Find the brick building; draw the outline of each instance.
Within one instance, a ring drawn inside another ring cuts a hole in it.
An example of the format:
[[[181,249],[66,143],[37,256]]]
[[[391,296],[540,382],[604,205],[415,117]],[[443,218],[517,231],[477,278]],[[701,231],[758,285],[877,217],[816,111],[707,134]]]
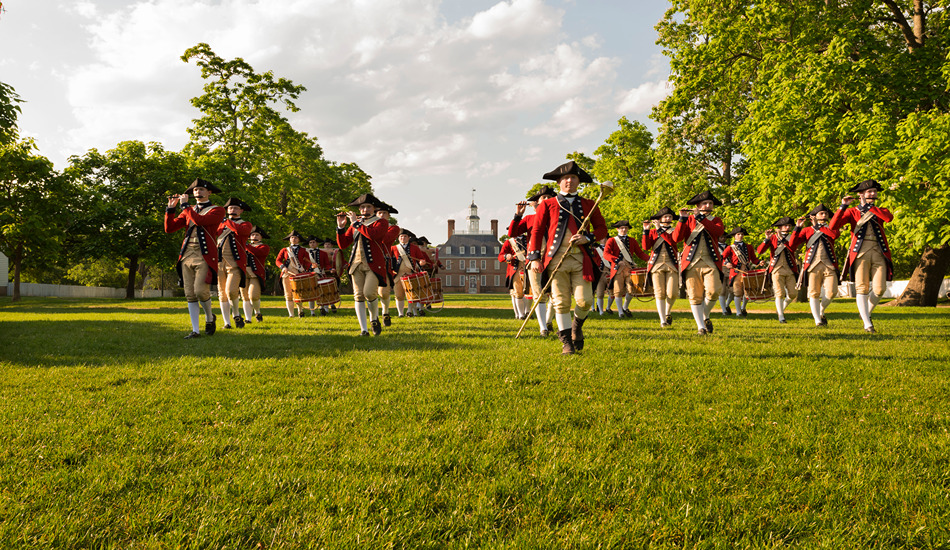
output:
[[[455,231],[455,220],[448,220],[447,241],[438,247],[440,259],[444,266],[440,271],[444,291],[448,293],[507,293],[505,286],[506,264],[497,260],[501,247],[498,237],[498,220],[491,220],[491,231],[483,231],[479,230],[479,219],[476,205],[473,201],[470,207],[467,231]]]

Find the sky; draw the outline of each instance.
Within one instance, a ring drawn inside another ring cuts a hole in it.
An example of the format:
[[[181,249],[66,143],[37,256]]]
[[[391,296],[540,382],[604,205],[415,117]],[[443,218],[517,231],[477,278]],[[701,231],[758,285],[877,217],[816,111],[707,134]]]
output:
[[[0,80],[12,86],[24,100],[19,125],[21,135],[35,138],[40,153],[62,170],[70,157],[95,148],[105,152],[124,140],[158,141],[167,149],[180,150],[188,140],[187,129],[199,114],[188,100],[203,93],[199,67],[179,59],[185,49],[204,41],[225,60],[241,56],[258,72],[268,71],[308,88],[296,102],[301,111],[285,114],[294,127],[317,139],[329,161],[356,163],[371,176],[377,196],[399,209],[398,223],[437,244],[446,241],[447,218],[463,229],[474,194],[483,231],[497,218],[503,230],[526,191],[574,151],[590,154],[608,138],[622,116],[642,122],[655,134],[657,125],[648,118],[652,107],[668,94],[669,65],[656,41],[654,27],[668,7],[667,0],[220,0],[5,0],[0,18]],[[155,209],[165,208],[159,196]]]

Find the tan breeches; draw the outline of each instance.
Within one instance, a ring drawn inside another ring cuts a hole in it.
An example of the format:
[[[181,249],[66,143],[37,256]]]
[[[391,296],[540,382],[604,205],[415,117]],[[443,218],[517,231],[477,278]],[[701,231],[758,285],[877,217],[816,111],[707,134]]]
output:
[[[225,265],[219,262],[218,283],[218,292],[219,300],[236,301],[240,294],[240,283],[242,271],[236,266]]]
[[[863,255],[855,259],[854,281],[856,294],[869,294],[872,289],[875,295],[882,297],[886,289],[887,266],[885,258],[878,248],[874,247]]]
[[[549,301],[551,292],[550,288],[541,296],[537,295],[540,293],[542,287],[541,282],[541,274],[529,269],[528,272],[528,276],[532,289],[532,295],[534,300],[542,303],[546,303]]]
[[[822,287],[824,287],[826,296],[830,299],[834,298],[837,293],[838,285],[838,279],[834,268],[825,264],[812,267],[808,274],[808,298],[820,298]]]
[[[197,245],[192,245],[187,248],[181,263],[185,297],[188,302],[204,302],[211,299],[211,293],[210,284],[206,281],[211,270],[203,258]]]
[[[243,301],[249,301],[253,304],[256,304],[260,299],[262,292],[262,284],[259,278],[251,272],[246,275],[246,285],[244,288],[240,288],[240,294]]]
[[[397,301],[406,301],[406,292],[401,279],[404,276],[408,275],[412,272],[410,267],[404,265],[408,262],[404,262],[400,265],[400,269],[395,278],[394,286],[393,290],[396,297]],[[388,296],[384,299],[388,300]]]
[[[658,300],[665,300],[671,298],[677,298],[679,294],[680,280],[678,271],[667,268],[660,268],[652,272],[651,276],[655,299]]]
[[[593,300],[592,285],[583,279],[583,261],[580,254],[570,254],[565,257],[552,281],[552,300],[555,311],[562,314],[571,312],[571,298],[573,297],[577,307],[582,311],[589,311]],[[549,269],[553,269],[553,264]]]
[[[797,294],[796,286],[797,282],[796,278],[791,271],[773,271],[771,275],[775,297],[780,298],[794,298]]]
[[[615,274],[613,288],[615,297],[624,297],[629,293],[635,293],[635,288],[630,278],[630,266],[624,266],[619,268],[618,268]]]
[[[525,293],[525,281],[523,272],[520,271],[513,275],[513,287],[509,290],[509,294],[514,297],[519,299],[524,297]]]
[[[374,301],[378,297],[379,283],[377,275],[364,263],[360,263],[359,265],[351,268],[351,279],[353,284],[354,296],[354,302]]]
[[[598,298],[602,298],[608,291],[609,281],[609,270],[605,268],[602,272],[602,274],[596,285],[595,294]],[[613,296],[613,289],[609,289],[610,296]]]
[[[687,296],[690,304],[695,305],[703,304],[704,300],[712,302],[717,300],[721,291],[722,286],[719,271],[715,268],[702,263],[686,270],[684,274],[684,278]]]

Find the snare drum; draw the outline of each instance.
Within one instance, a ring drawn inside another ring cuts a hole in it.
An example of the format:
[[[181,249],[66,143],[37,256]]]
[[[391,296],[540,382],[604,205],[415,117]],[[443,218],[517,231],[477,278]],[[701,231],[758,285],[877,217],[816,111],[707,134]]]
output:
[[[634,268],[630,270],[629,277],[634,290],[630,295],[634,297],[652,297],[653,293],[647,291],[647,285],[649,278],[649,274],[646,268]]]
[[[427,273],[423,271],[414,273],[401,277],[400,279],[407,296],[407,300],[411,302],[416,302],[431,303],[432,295],[430,281]]]
[[[314,301],[317,294],[317,281],[316,274],[311,272],[293,275],[289,279],[293,298],[295,303]]]
[[[326,279],[321,279],[316,282],[316,297],[315,302],[323,307],[341,302],[340,296],[336,281],[334,278],[324,278]]]
[[[424,303],[428,304],[432,304],[439,303],[443,302],[443,296],[442,281],[440,277],[435,277],[430,279],[431,295],[431,299],[428,301],[423,300]]]
[[[766,269],[755,270],[740,272],[743,278],[744,290],[746,297],[751,300],[764,300],[771,299],[774,295],[771,283],[771,279],[768,274]]]

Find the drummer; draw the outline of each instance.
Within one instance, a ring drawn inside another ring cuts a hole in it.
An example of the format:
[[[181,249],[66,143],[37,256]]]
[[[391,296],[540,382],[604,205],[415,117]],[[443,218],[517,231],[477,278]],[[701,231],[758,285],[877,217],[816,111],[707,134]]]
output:
[[[312,265],[311,271],[315,273],[318,279],[321,279],[330,277],[330,271],[333,267],[329,256],[325,251],[320,248],[320,240],[317,236],[311,235],[308,239],[308,244],[307,253]],[[310,315],[315,317],[315,300],[310,300],[309,305]],[[321,305],[320,314],[321,316],[325,315],[330,311],[327,305]]]
[[[330,259],[331,265],[329,276],[333,277],[336,281],[338,290],[341,286],[341,279],[340,275],[343,271],[344,266],[342,256],[335,240],[331,239],[325,239],[322,243],[322,249],[327,254]],[[337,309],[336,304],[330,304],[330,313],[336,313]]]
[[[632,317],[632,313],[628,309],[635,288],[630,276],[634,263],[633,256],[637,257],[644,261],[648,260],[649,256],[644,252],[637,240],[627,236],[632,224],[627,220],[621,220],[611,226],[617,229],[617,235],[607,240],[604,249],[604,258],[610,265],[610,281],[614,291],[614,295],[618,308],[618,314],[619,318]]]
[[[281,270],[281,282],[283,287],[286,306],[289,317],[294,317],[295,304],[291,286],[291,277],[298,274],[309,272],[312,266],[307,251],[301,246],[302,236],[298,231],[294,230],[283,239],[289,241],[289,246],[281,249],[276,259],[276,264]],[[296,304],[298,318],[303,316],[303,302]]]
[[[512,305],[516,319],[522,320],[527,319],[528,310],[525,295],[525,281],[526,251],[528,234],[524,233],[515,238],[510,238],[504,241],[497,261],[506,263],[506,279],[505,283],[511,297]]]
[[[737,317],[747,317],[747,311],[746,306],[748,299],[745,286],[746,282],[743,273],[751,270],[753,266],[759,265],[760,261],[755,254],[753,247],[744,242],[744,238],[748,233],[744,227],[738,226],[725,235],[733,239],[733,243],[723,251],[723,267],[729,269],[728,287],[732,289]]]
[[[376,208],[386,208],[381,201],[369,193],[359,196],[347,206],[358,208],[359,213],[348,211],[337,214],[337,241],[341,249],[352,247],[349,264],[349,272],[353,285],[355,308],[362,336],[369,336],[367,321],[368,317],[375,335],[381,334],[382,326],[378,318],[378,292],[381,281],[385,281],[389,276],[386,263],[390,248],[386,243],[389,226],[388,221],[376,215]]]
[[[427,270],[432,268],[432,263],[427,254],[410,241],[415,240],[415,235],[407,229],[400,229],[398,236],[398,243],[391,247],[391,253],[393,260],[393,266],[395,274],[394,289],[398,317],[413,316],[413,309],[417,308],[421,309],[421,303],[410,304],[408,313],[406,309],[406,291],[402,283],[402,278],[411,274]]]

